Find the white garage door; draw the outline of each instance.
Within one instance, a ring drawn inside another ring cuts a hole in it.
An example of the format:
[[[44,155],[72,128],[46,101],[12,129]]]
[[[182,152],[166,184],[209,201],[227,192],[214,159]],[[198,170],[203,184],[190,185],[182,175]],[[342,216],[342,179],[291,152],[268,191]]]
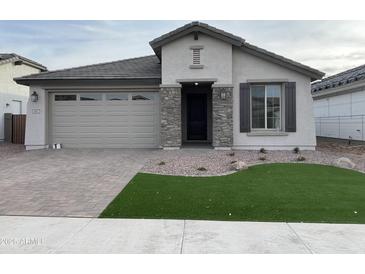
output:
[[[49,97],[50,99],[49,135],[51,144],[59,143],[66,147],[86,147],[115,148],[154,148],[159,146],[159,96],[158,92],[85,92],[83,93],[51,93]]]

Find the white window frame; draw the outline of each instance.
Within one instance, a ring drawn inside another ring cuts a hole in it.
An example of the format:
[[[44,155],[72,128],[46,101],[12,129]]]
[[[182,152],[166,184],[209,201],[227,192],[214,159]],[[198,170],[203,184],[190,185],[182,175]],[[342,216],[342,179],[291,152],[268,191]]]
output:
[[[271,84],[251,84],[250,87],[250,126],[252,131],[281,131],[282,129],[282,105],[283,91],[282,84],[279,84],[273,83]],[[267,128],[267,86],[271,86],[269,85],[276,85],[280,87],[280,100],[279,98],[280,104],[279,123],[279,127],[277,128]],[[252,112],[252,87],[254,86],[261,86],[265,87],[265,95],[264,99],[265,111],[265,127],[263,128],[253,128],[252,125],[252,121],[253,117]]]

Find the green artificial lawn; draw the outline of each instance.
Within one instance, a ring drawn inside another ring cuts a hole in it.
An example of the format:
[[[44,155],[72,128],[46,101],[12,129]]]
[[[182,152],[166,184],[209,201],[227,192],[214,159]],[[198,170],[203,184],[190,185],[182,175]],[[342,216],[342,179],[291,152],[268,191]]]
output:
[[[99,217],[106,218],[155,218],[178,219],[225,220],[267,221],[307,222],[352,223],[365,223],[365,175],[354,171],[328,166],[297,163],[299,164],[269,164],[253,166],[246,170],[231,175],[212,177],[190,177],[157,175],[138,173],[120,194],[116,197],[102,213]]]

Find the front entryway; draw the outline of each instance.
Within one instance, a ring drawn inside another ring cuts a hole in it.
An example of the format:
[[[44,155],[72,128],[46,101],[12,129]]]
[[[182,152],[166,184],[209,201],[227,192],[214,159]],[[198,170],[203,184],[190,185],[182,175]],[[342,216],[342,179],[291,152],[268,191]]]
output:
[[[187,94],[187,140],[207,140],[207,94]]]
[[[211,143],[212,115],[212,99],[211,84],[199,83],[193,83],[191,84],[184,84],[182,88],[182,132],[183,144],[202,143]]]

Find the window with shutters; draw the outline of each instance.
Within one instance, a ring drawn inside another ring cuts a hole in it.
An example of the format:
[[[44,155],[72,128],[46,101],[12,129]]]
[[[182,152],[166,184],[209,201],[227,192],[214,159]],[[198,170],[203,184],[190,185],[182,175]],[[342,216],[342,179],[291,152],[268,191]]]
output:
[[[254,131],[255,129],[262,130],[281,130],[281,114],[282,86],[277,84],[273,85],[264,85],[251,85],[251,127]]]

